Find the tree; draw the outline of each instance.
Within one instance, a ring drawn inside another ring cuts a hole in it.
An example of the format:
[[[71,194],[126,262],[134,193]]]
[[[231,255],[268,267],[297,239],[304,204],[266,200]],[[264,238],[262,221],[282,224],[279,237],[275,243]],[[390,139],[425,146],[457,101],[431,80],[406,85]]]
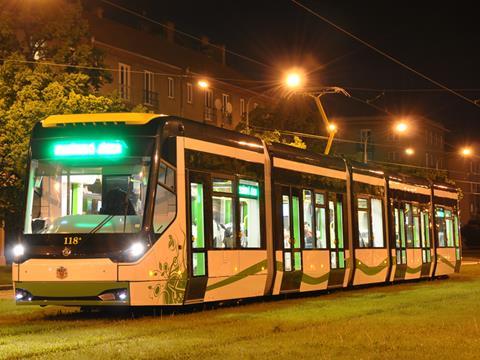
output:
[[[14,1],[0,0],[0,177],[0,220],[5,220],[7,227],[20,226],[22,221],[18,221],[23,202],[23,190],[30,132],[35,124],[51,114],[80,113],[95,113],[127,110],[125,104],[115,96],[100,96],[97,88],[110,79],[110,75],[102,69],[102,55],[90,45],[86,21],[81,18],[82,10],[79,1],[58,0],[38,1]]]

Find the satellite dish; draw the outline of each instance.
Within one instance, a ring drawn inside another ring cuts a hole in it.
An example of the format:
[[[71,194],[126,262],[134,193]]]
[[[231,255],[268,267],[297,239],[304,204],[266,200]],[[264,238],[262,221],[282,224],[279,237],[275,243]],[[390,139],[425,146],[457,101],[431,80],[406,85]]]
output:
[[[214,104],[216,109],[219,110],[223,109],[222,108],[222,101],[218,98],[216,99]]]
[[[229,101],[226,106],[226,110],[228,114],[231,114],[233,110],[233,109],[232,105]]]

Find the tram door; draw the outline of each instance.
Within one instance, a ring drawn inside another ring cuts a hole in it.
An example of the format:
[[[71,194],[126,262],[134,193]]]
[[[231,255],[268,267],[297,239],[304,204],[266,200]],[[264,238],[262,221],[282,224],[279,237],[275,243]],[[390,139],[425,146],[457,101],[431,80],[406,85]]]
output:
[[[396,264],[395,279],[402,279],[404,278],[407,266],[406,238],[405,231],[405,213],[402,204],[396,204],[394,208],[394,220],[395,238],[396,260]]]
[[[427,209],[422,209],[420,213],[421,246],[422,250],[422,267],[421,276],[429,276],[431,267],[431,256],[430,233],[430,226],[429,213]]]
[[[209,227],[211,223],[206,218],[208,214],[207,209],[208,209],[210,196],[208,196],[208,188],[209,180],[207,176],[201,174],[190,172],[188,189],[189,199],[188,203],[189,207],[188,220],[190,243],[189,250],[189,279],[185,301],[187,303],[193,303],[203,301],[204,296],[208,279],[207,242],[207,237]]]
[[[284,272],[281,289],[282,292],[290,292],[299,290],[302,276],[302,261],[301,242],[300,219],[300,191],[297,189],[292,189],[288,187],[281,187],[281,225],[283,233],[282,239],[283,261],[283,268]]]

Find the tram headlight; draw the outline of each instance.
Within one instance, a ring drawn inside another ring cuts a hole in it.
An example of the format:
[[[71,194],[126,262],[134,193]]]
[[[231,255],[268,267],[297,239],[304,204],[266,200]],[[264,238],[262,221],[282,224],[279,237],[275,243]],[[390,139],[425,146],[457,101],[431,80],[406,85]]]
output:
[[[32,294],[25,290],[18,288],[15,291],[15,297],[16,301],[32,301],[33,298]]]
[[[129,256],[133,258],[137,258],[141,256],[145,252],[146,248],[145,244],[141,242],[136,242],[131,245],[127,252],[128,252]]]
[[[25,252],[25,249],[23,245],[22,244],[18,244],[13,247],[13,254],[15,258],[17,258],[23,256]]]

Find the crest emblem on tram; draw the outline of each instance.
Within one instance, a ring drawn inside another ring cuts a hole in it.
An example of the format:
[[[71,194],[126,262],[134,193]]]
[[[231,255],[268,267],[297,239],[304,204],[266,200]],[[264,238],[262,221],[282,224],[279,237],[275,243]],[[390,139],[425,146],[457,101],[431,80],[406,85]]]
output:
[[[68,273],[67,268],[66,268],[62,266],[56,269],[56,274],[57,278],[61,279],[65,279],[68,275]]]
[[[69,247],[65,247],[62,252],[62,255],[66,257],[70,255],[72,251]]]

